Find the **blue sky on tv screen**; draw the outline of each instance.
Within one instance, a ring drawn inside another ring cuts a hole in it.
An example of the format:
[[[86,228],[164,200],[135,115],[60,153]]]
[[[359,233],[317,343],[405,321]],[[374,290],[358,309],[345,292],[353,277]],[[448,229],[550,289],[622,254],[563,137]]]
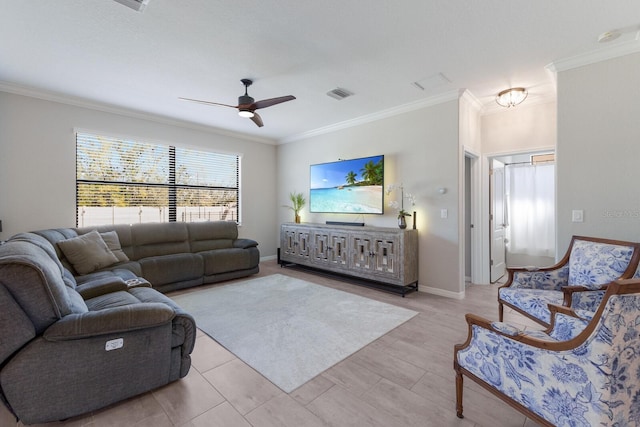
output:
[[[383,155],[347,160],[336,162],[310,165],[310,189],[331,188],[347,184],[346,179],[347,174],[352,171],[357,174],[356,181],[362,181],[362,172],[364,165],[372,160],[374,164],[383,159]]]

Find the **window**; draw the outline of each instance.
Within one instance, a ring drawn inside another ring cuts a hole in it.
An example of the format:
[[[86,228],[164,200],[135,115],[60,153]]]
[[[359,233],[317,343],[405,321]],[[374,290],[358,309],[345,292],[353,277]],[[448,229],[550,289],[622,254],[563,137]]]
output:
[[[109,224],[176,221],[185,222],[220,220],[239,221],[239,156],[160,145],[95,135],[78,132],[76,136],[76,190],[77,226],[82,227]]]

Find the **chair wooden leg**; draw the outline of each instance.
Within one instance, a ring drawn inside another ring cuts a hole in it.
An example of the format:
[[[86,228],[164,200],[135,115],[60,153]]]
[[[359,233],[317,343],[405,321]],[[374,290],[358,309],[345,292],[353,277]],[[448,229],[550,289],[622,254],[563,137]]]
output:
[[[503,320],[504,311],[504,307],[502,303],[499,302],[499,321],[502,322]]]
[[[456,374],[456,410],[458,418],[464,418],[463,413],[462,401],[463,393],[463,378],[461,372],[457,371]]]

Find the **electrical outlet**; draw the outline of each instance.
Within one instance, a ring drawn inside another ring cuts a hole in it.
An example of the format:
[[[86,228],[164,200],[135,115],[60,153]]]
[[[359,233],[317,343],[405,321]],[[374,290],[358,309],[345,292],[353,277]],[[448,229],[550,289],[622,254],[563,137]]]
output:
[[[445,207],[444,209],[441,209],[441,218],[445,219],[448,218],[448,211]]]
[[[572,222],[583,222],[584,220],[584,215],[583,210],[573,210],[572,213]]]
[[[105,350],[108,351],[118,349],[123,347],[123,338],[120,338],[116,339],[110,340],[105,343]]]

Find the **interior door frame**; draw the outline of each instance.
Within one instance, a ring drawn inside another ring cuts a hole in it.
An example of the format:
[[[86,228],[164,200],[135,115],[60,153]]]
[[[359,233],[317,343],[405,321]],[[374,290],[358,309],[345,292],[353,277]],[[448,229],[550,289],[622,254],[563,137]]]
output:
[[[484,283],[482,267],[485,262],[484,258],[487,254],[483,250],[483,243],[484,227],[482,216],[486,203],[483,196],[482,177],[482,156],[478,153],[466,147],[463,147],[462,162],[462,174],[461,183],[465,182],[464,176],[465,162],[466,158],[470,159],[470,188],[463,188],[461,195],[460,212],[465,212],[466,207],[465,203],[470,203],[470,218],[468,224],[464,215],[459,215],[460,222],[461,274],[460,273],[461,290],[464,290],[465,278],[465,247],[471,246],[471,283]],[[470,241],[467,241],[467,235],[466,230],[471,226]]]

